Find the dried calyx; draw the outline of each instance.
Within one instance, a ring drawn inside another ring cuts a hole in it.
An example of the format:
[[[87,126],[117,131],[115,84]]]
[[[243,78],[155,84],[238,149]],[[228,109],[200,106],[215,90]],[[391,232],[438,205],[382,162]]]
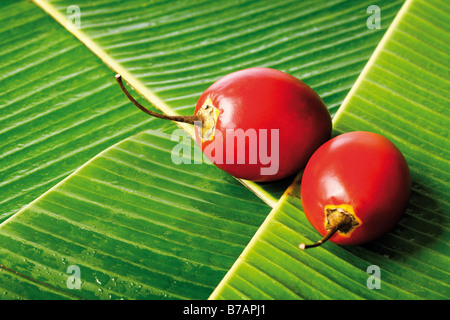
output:
[[[305,250],[304,249],[316,247],[321,245],[327,241],[337,232],[344,234],[351,232],[351,231],[360,224],[356,220],[353,214],[350,213],[342,208],[338,207],[333,207],[325,209],[326,217],[326,226],[327,234],[320,240],[315,243],[307,245],[305,243],[301,243],[299,246],[300,249]]]
[[[142,111],[154,117],[162,119],[169,120],[191,124],[201,127],[202,137],[203,140],[209,140],[214,131],[216,123],[217,118],[216,111],[217,109],[210,103],[205,103],[196,115],[187,115],[189,116],[175,115],[173,116],[155,112],[146,108],[134,99],[124,86],[121,75],[117,74],[115,78],[123,92],[132,103]]]

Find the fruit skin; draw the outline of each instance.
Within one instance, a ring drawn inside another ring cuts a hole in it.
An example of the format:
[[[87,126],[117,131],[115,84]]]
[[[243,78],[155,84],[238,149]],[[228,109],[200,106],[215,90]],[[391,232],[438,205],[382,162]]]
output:
[[[298,79],[281,71],[268,68],[257,67],[242,70],[228,74],[211,85],[200,97],[196,105],[195,114],[199,111],[204,103],[209,99],[220,112],[216,124],[216,132],[221,131],[224,143],[222,164],[209,157],[217,166],[235,177],[255,181],[274,181],[298,173],[306,164],[309,158],[317,148],[331,137],[331,130],[332,126],[330,114],[324,103],[315,91]],[[249,129],[255,129],[258,133],[260,129],[267,129],[269,144],[268,151],[270,156],[270,149],[271,129],[279,129],[279,138],[278,171],[271,175],[262,175],[260,169],[270,165],[261,163],[259,155],[257,163],[249,164],[248,158],[249,146],[247,142],[245,147],[247,156],[245,164],[238,164],[237,156],[239,152],[235,143],[234,164],[227,162],[225,153],[226,137],[226,129],[242,129],[245,133]],[[196,130],[196,139],[203,150],[215,140],[202,142],[199,130]]]
[[[331,206],[350,205],[361,224],[345,235],[338,232],[331,237],[329,241],[343,245],[353,245],[362,244],[378,238],[389,231],[398,223],[406,209],[409,199],[411,184],[410,172],[405,158],[396,146],[386,138],[378,134],[361,131],[356,131],[343,134],[331,139],[319,148],[310,159],[304,171],[301,184],[301,198],[304,212],[307,218],[314,228],[323,236],[327,233],[325,226],[325,206]]]

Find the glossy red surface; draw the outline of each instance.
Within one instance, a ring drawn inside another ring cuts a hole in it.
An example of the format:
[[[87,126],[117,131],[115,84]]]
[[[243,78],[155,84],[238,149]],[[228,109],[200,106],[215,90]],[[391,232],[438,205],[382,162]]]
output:
[[[201,95],[196,106],[196,114],[208,98],[212,100],[213,105],[221,111],[216,126],[216,134],[219,130],[223,139],[221,144],[217,133],[214,140],[203,142],[202,147],[203,151],[215,149],[215,153],[211,152],[206,152],[210,159],[220,168],[236,177],[256,181],[274,181],[297,173],[303,168],[314,151],[331,136],[331,117],[321,98],[309,87],[297,78],[277,70],[266,68],[250,68],[232,73],[218,80]],[[252,138],[240,139],[246,143],[239,147],[238,139],[232,139],[226,132],[230,130],[241,129]],[[197,142],[201,144],[201,139],[197,131]],[[267,173],[261,174],[261,168],[266,168]],[[257,160],[251,163],[252,158]]]
[[[351,205],[362,224],[346,235],[337,233],[329,240],[338,244],[361,244],[376,239],[392,229],[402,217],[408,203],[410,191],[410,174],[406,160],[396,146],[386,138],[374,133],[357,131],[346,133],[333,138],[323,145],[313,154],[306,167],[302,178],[301,189],[301,196],[303,208],[307,218],[314,228],[322,235],[326,235],[324,206],[329,205]]]

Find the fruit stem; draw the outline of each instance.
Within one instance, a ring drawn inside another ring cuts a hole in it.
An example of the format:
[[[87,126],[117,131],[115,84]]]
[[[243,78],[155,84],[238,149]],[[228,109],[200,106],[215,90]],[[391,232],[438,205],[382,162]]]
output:
[[[302,250],[319,246],[329,240],[335,233],[339,231],[343,233],[347,233],[357,226],[358,222],[354,219],[353,215],[350,214],[346,211],[340,208],[332,208],[330,209],[326,209],[327,215],[327,228],[328,232],[323,238],[315,243],[307,245],[305,243],[301,243],[298,247]]]
[[[143,106],[132,97],[125,87],[123,83],[122,78],[120,74],[116,74],[115,78],[123,92],[132,103],[142,111],[154,117],[162,119],[169,120],[191,124],[196,124],[196,122],[202,122],[204,118],[200,115],[178,116],[172,116],[155,112],[148,109]]]
[[[329,230],[325,236],[320,240],[315,243],[306,245],[308,244],[302,243],[298,247],[302,250],[306,250],[304,249],[316,247],[321,245],[325,242],[327,241],[340,229],[341,225],[336,225],[329,229]]]

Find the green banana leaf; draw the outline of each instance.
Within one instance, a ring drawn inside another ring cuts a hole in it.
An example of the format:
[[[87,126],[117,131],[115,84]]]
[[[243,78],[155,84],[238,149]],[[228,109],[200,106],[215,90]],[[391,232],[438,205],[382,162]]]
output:
[[[4,220],[28,204],[104,149],[132,135],[149,128],[152,120],[130,106],[124,99],[114,80],[114,72],[107,68],[100,59],[38,7],[34,4],[27,1],[0,1],[1,36],[0,83],[1,88],[0,99],[0,221]]]
[[[233,178],[212,165],[182,163],[175,165],[161,163],[160,159],[171,158],[174,142],[171,135],[151,130],[133,136],[102,152],[26,208],[1,225],[1,236],[0,262],[9,268],[14,267],[15,274],[2,270],[10,279],[6,281],[1,277],[0,286],[7,294],[7,298],[65,298],[80,297],[90,299],[206,299],[245,246],[269,212],[269,207]],[[81,288],[72,292],[67,287],[69,266],[80,270]],[[183,142],[187,148],[191,148],[191,140],[185,133]],[[23,289],[16,281],[27,282]],[[41,282],[47,283],[50,287],[42,288]],[[41,296],[41,289],[45,289],[45,295]]]
[[[301,177],[290,187],[232,268],[212,295],[210,299],[312,299],[446,299],[450,298],[449,218],[449,167],[448,93],[450,89],[449,23],[450,7],[445,2],[413,0],[406,2],[360,76],[334,119],[335,134],[351,131],[362,130],[380,133],[392,140],[404,154],[410,167],[413,182],[411,200],[405,216],[394,230],[379,240],[363,246],[341,247],[328,242],[321,247],[302,251],[297,248],[300,242],[315,242],[321,237],[308,223],[301,209],[299,184]],[[373,288],[373,268],[378,268],[379,288]]]
[[[82,42],[86,37],[94,43],[85,42],[93,47],[97,46],[117,64],[125,69],[141,83],[150,89],[170,107],[183,114],[191,114],[193,105],[204,90],[220,77],[233,71],[255,66],[268,66],[288,72],[301,79],[314,88],[325,101],[332,114],[336,112],[346,94],[351,87],[401,5],[404,1],[380,1],[378,5],[382,8],[382,23],[380,29],[368,29],[367,24],[368,15],[367,8],[374,3],[367,1],[336,0],[332,1],[294,1],[290,0],[274,1],[265,0],[253,1],[207,1],[203,0],[185,1],[135,1],[113,5],[109,2],[81,0],[76,2],[82,12],[80,34],[76,33]],[[35,1],[53,15],[59,17],[62,25],[72,21],[66,13],[72,2],[67,0]]]
[[[164,111],[190,113],[199,93],[221,75],[255,64],[279,68],[305,80],[319,92],[334,113],[355,80],[400,5],[400,1],[382,5],[382,30],[369,30],[366,25],[368,2],[350,5],[344,1],[314,3],[282,2],[248,2],[238,9],[231,3],[208,7],[202,2],[186,7],[182,2],[141,4],[124,2],[119,4],[79,2],[82,12],[82,32],[67,28],[76,35],[76,40],[31,3],[19,1],[12,3],[5,2],[5,24],[14,27],[5,29],[7,50],[2,81],[12,88],[5,93],[5,115],[26,106],[8,125],[10,132],[20,124],[32,129],[29,136],[23,135],[23,127],[1,137],[11,143],[6,150],[10,166],[4,169],[6,197],[6,218],[39,195],[44,194],[0,226],[4,245],[0,259],[1,269],[0,287],[9,298],[206,298],[238,256],[270,209],[231,177],[206,164],[177,167],[170,162],[170,152],[176,144],[168,138],[176,126],[152,120],[130,107],[111,79],[114,74],[104,64],[121,73],[148,100]],[[242,182],[272,206],[290,180],[278,184],[260,185]],[[68,2],[35,1],[66,28]],[[149,131],[129,138],[103,152],[57,186],[44,192],[97,153],[124,138],[148,128],[163,128],[165,132]],[[70,290],[67,282],[69,266],[80,267],[82,290]],[[43,108],[53,115],[49,127],[43,126],[50,117],[40,117]],[[30,43],[22,44],[23,33],[30,35]],[[63,135],[68,127],[76,127],[76,131]],[[34,144],[36,135],[46,142]],[[28,150],[16,153],[17,146]],[[9,105],[12,96],[17,105]],[[136,122],[127,122],[133,114]],[[131,193],[133,204],[126,201]],[[72,109],[81,107],[80,111],[74,114]],[[83,42],[92,52],[83,47],[79,41]],[[61,98],[52,100],[52,93]],[[140,204],[137,213],[134,201]],[[107,112],[109,118],[99,118]],[[23,47],[34,53],[24,52]]]

